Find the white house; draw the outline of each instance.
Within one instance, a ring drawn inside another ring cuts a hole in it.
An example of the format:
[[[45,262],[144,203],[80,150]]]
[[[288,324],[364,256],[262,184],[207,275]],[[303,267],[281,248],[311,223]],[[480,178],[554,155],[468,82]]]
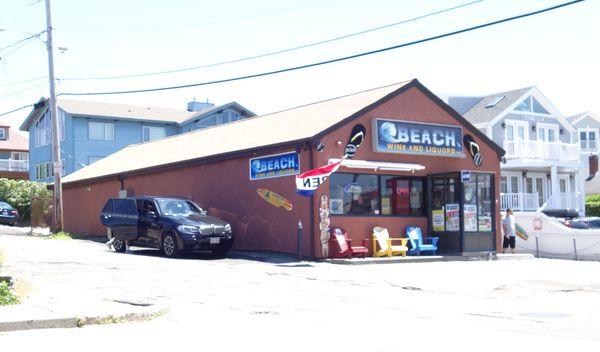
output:
[[[584,201],[585,181],[589,173],[587,156],[582,155],[577,130],[535,86],[510,91],[497,93],[481,97],[468,97],[446,96],[444,100],[506,151],[505,160],[501,165],[501,210],[511,208],[518,211],[545,210],[574,210],[583,215],[585,210]]]
[[[569,117],[568,119],[574,126],[577,130],[582,154],[587,157],[594,156],[597,158],[600,151],[600,146],[598,141],[600,126],[600,116],[599,114],[590,111],[582,113]],[[600,194],[600,178],[592,176],[596,175],[590,175],[586,184],[586,194]]]

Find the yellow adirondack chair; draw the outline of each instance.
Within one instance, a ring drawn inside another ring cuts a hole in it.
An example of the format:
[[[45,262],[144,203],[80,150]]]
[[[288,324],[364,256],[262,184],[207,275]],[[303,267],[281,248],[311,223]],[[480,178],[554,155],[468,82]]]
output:
[[[375,227],[373,230],[373,256],[378,257],[386,256],[390,257],[394,255],[401,255],[405,257],[408,250],[407,243],[409,239],[407,238],[390,238],[389,234],[387,229],[380,227]],[[392,243],[400,241],[400,245],[395,245]]]

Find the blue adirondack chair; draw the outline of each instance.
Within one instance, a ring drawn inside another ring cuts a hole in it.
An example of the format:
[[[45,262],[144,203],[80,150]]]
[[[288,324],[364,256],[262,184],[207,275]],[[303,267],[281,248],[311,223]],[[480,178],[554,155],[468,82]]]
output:
[[[435,256],[438,248],[437,245],[439,238],[437,237],[431,237],[424,240],[422,234],[421,229],[418,227],[408,226],[410,227],[406,227],[406,235],[409,239],[409,243],[412,245],[408,252],[409,255],[415,255],[419,256],[421,252],[432,252]],[[431,243],[424,243],[429,242]]]

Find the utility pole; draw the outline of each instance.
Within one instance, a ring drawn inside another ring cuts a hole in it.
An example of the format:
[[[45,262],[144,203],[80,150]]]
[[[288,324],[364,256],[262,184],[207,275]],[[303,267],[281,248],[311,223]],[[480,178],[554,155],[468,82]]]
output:
[[[57,105],[55,87],[54,67],[51,18],[51,13],[50,0],[45,0],[46,10],[46,21],[47,27],[46,31],[47,37],[48,71],[49,71],[50,101],[50,108],[52,127],[53,155],[54,186],[53,195],[54,204],[53,205],[53,231],[56,233],[63,230],[63,218],[61,173],[62,169],[61,162],[59,128],[57,112]]]

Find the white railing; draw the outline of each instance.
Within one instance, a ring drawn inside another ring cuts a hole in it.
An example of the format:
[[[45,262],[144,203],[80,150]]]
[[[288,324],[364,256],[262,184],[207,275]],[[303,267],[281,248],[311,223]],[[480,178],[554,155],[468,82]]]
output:
[[[533,193],[500,193],[501,201],[501,210],[505,211],[509,208],[516,211],[534,211],[538,209],[540,205],[539,202],[538,193],[537,192]]]
[[[4,159],[0,159],[0,171],[21,172],[28,172],[29,170],[29,161],[27,160],[22,160]]]
[[[548,160],[563,161],[578,162],[580,159],[580,145],[576,143],[549,142],[538,140],[517,140],[513,141],[503,141],[503,147],[506,152],[506,158],[509,159],[514,158],[533,159]]]
[[[546,202],[542,205],[541,210],[548,209],[565,209],[580,210],[580,206],[582,199],[582,195],[579,193],[560,193],[555,195],[551,195]]]

